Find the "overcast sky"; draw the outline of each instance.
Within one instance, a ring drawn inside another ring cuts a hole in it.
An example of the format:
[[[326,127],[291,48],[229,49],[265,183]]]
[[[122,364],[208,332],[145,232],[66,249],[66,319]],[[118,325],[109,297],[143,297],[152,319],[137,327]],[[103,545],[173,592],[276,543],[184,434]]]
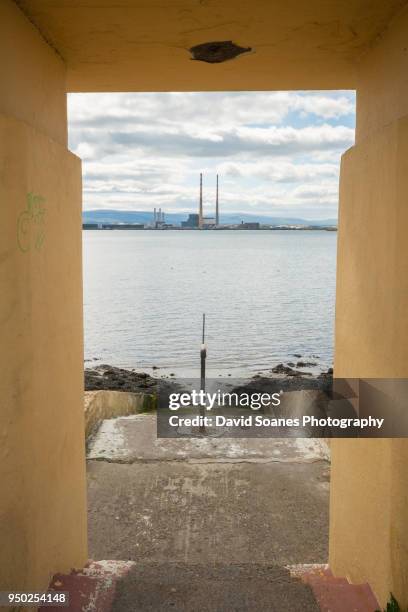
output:
[[[83,159],[84,183],[84,209],[107,209],[152,211],[155,206],[170,212],[195,212],[197,208],[199,172],[203,171],[205,215],[210,216],[214,209],[215,175],[220,174],[220,212],[240,212],[310,218],[336,218],[337,212],[339,161],[341,153],[352,145],[354,138],[355,98],[353,92],[312,92],[236,93],[215,93],[70,94],[69,102],[70,149]]]

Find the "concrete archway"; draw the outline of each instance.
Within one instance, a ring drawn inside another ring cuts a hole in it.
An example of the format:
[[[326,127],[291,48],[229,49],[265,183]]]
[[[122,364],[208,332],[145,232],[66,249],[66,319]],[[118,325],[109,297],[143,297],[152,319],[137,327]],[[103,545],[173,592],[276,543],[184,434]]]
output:
[[[1,561],[4,588],[43,589],[52,574],[82,565],[86,559],[85,492],[83,434],[81,250],[81,162],[67,150],[66,92],[75,91],[357,89],[357,143],[343,158],[341,173],[335,374],[342,377],[405,377],[408,369],[407,209],[408,88],[406,42],[408,23],[407,0],[334,2],[293,0],[279,5],[260,0],[253,3],[207,0],[192,5],[188,0],[179,0],[163,12],[163,2],[141,3],[137,0],[55,4],[43,0],[3,0],[1,6],[0,181],[3,221],[0,227],[1,347],[2,438]],[[391,589],[405,606],[408,602],[408,543],[406,531],[408,482],[404,468],[408,454],[406,440],[335,441],[334,445],[331,512],[331,565],[334,572],[369,582],[383,603]],[[188,48],[198,44],[229,39],[253,51],[226,63],[209,64],[191,60]]]

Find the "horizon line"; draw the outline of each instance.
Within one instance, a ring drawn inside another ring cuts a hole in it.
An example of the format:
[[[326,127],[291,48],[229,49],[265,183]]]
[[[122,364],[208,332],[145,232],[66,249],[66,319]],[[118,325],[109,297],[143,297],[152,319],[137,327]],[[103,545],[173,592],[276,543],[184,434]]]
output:
[[[220,216],[237,215],[247,215],[265,217],[286,217],[290,218],[295,217],[302,218],[306,220],[309,218],[303,216],[302,213],[297,214],[279,213],[263,213],[240,211],[228,211],[230,212],[221,213]],[[92,208],[88,209],[83,209],[81,213],[100,212],[112,212],[131,213],[150,214],[153,218],[154,212],[149,210],[121,209],[121,208]],[[176,215],[197,214],[195,210],[169,211],[164,211],[166,215],[172,214]],[[338,214],[333,216],[322,216],[323,219],[334,219],[338,220]]]

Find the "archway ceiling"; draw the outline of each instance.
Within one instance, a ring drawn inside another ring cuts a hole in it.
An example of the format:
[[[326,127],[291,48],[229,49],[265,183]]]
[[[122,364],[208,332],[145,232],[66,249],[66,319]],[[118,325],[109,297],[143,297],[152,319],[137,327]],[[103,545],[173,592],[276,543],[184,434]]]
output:
[[[68,68],[68,91],[145,91],[318,89],[355,88],[355,69],[357,60],[381,35],[394,15],[407,4],[407,0],[280,0],[66,0],[15,0],[18,5],[65,61]],[[224,63],[212,64],[192,60],[188,50],[193,46],[208,42],[230,40],[243,47],[250,47],[254,50]]]

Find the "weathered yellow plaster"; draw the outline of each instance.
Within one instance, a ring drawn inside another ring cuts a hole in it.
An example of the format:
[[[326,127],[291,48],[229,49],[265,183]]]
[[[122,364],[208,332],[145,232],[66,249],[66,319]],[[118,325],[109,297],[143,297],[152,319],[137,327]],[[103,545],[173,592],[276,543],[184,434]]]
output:
[[[376,130],[343,156],[341,174],[337,283],[335,358],[335,373],[336,377],[365,378],[408,378],[408,242],[405,237],[408,224],[408,117],[404,117]],[[406,467],[408,460],[408,440],[332,440],[332,463],[330,534],[330,564],[335,574],[349,576],[353,582],[369,582],[382,603],[387,602],[391,591],[404,607],[408,604],[407,576],[408,572],[408,533],[406,529],[408,514],[408,482]]]
[[[53,573],[81,566],[87,560],[86,543],[85,466],[84,447],[81,252],[81,161],[60,145],[21,121],[0,114],[0,197],[2,216],[0,227],[0,323],[1,327],[0,380],[1,409],[0,432],[0,585],[2,590],[38,590],[46,587]],[[33,207],[33,194],[41,204],[41,208]],[[24,214],[24,232],[20,226]]]
[[[0,0],[0,112],[17,118],[35,127],[63,145],[67,142],[66,67],[58,53],[47,45],[37,29],[21,12],[11,0]]]
[[[58,50],[68,65],[68,91],[158,91],[325,89],[355,88],[356,82],[355,61],[377,35],[383,31],[393,14],[405,4],[405,0],[320,0],[273,2],[269,0],[196,0],[148,0],[88,0],[84,2],[37,0],[18,0],[19,5]],[[253,47],[254,53],[222,64],[212,65],[190,60],[188,49],[194,45],[218,40],[232,40],[244,47]]]

